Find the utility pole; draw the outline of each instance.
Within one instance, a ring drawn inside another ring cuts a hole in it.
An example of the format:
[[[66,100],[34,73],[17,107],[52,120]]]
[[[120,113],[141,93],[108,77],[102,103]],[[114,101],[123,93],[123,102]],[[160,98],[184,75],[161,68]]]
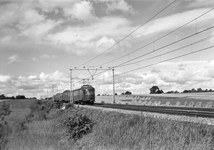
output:
[[[54,85],[52,85],[53,91],[53,97],[52,98],[54,102],[54,94],[55,96],[54,89]]]
[[[72,90],[73,90],[72,87],[72,69],[70,69],[70,103],[74,105],[74,96]]]
[[[112,69],[113,79],[113,103],[115,103],[115,87],[114,74],[114,68]]]

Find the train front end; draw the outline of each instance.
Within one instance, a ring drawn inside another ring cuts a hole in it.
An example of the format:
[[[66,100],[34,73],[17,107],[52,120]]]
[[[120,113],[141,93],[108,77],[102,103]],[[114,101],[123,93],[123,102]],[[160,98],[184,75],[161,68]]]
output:
[[[81,87],[83,88],[85,92],[83,93],[85,93],[84,98],[84,102],[90,104],[94,104],[95,100],[95,88],[94,88],[90,85],[85,85]]]

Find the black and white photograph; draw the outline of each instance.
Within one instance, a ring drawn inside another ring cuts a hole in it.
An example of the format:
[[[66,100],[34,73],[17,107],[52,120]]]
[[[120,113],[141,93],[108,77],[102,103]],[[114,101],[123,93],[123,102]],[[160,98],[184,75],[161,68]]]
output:
[[[0,0],[0,150],[214,150],[214,0]]]

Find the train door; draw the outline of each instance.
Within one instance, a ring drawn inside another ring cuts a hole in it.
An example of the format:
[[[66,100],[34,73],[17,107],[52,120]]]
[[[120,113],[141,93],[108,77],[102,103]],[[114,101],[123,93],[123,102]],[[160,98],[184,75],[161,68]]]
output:
[[[88,98],[87,93],[85,89],[81,90],[83,91],[83,101],[87,101],[87,96]]]
[[[84,92],[81,88],[79,95],[81,96],[79,97],[81,101],[82,99],[83,101],[84,96]]]

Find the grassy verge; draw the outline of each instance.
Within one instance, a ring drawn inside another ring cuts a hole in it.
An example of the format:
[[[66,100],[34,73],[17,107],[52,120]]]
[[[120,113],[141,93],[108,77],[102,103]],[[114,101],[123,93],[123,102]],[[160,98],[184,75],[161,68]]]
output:
[[[208,150],[212,148],[214,140],[214,127],[212,126],[191,123],[166,120],[160,120],[141,116],[124,114],[113,112],[105,112],[97,110],[78,108],[72,108],[65,110],[58,110],[55,104],[33,102],[33,107],[32,105],[27,108],[21,108],[28,110],[24,113],[20,111],[20,114],[16,113],[16,115],[26,115],[28,117],[23,117],[19,116],[16,122],[16,126],[14,127],[8,142],[7,147],[10,150],[65,150],[69,149],[98,150],[102,149],[109,150],[134,150],[132,149],[141,150]],[[15,117],[13,113],[9,117]],[[78,134],[78,136],[74,135]]]

